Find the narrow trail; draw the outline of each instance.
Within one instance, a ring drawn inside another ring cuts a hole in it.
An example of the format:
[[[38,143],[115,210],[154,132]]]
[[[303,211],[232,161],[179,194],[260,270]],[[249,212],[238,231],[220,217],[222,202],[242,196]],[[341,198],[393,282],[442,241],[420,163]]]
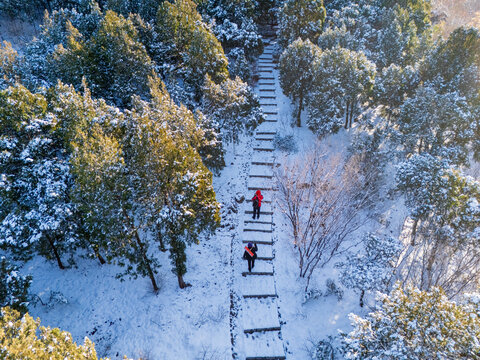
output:
[[[275,160],[273,140],[277,131],[279,115],[277,105],[278,72],[274,56],[276,43],[274,38],[265,38],[264,52],[259,58],[257,67],[259,79],[256,91],[260,98],[260,103],[267,120],[256,129],[255,138],[246,191],[246,200],[243,204],[243,211],[239,213],[239,238],[235,238],[232,243],[232,252],[233,285],[231,294],[230,327],[232,343],[232,359],[252,360],[271,360],[286,359],[282,336],[280,315],[278,311],[274,261],[275,256],[274,245],[274,229],[273,217],[275,200],[275,189],[273,171]],[[240,259],[244,247],[249,242],[256,242],[258,246],[257,258],[252,272],[248,272],[246,262]],[[264,197],[259,220],[252,219],[253,212],[251,198],[259,188]]]

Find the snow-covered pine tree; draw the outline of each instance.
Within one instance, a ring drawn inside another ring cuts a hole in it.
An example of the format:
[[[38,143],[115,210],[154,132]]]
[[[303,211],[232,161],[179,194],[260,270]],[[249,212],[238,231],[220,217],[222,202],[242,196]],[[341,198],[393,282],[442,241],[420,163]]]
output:
[[[67,44],[58,46],[53,55],[54,62],[57,68],[57,75],[62,81],[73,84],[78,91],[82,85],[82,78],[85,77],[91,89],[94,96],[103,98],[111,104],[122,107],[128,106],[132,95],[137,95],[145,98],[149,95],[148,78],[154,72],[154,65],[139,38],[138,33],[132,21],[109,10],[105,14],[99,25],[98,31],[94,33],[92,37],[83,40],[81,33],[67,22]]]
[[[258,32],[258,27],[255,21],[255,17],[258,16],[258,9],[259,5],[257,1],[247,0],[207,0],[198,3],[198,10],[204,17],[206,21],[210,17],[214,22],[213,31],[227,53],[234,49],[240,50],[249,58],[260,55],[263,49],[263,45],[261,37]]]
[[[336,48],[323,51],[321,56],[313,64],[314,77],[311,90],[307,98],[307,103],[309,111],[308,126],[319,136],[338,131],[342,125],[347,129],[351,127],[361,108],[359,106],[369,99],[372,91],[376,73],[375,64],[369,61],[363,53],[341,48]]]
[[[400,241],[392,237],[379,237],[373,234],[367,234],[363,239],[362,243],[365,247],[365,253],[349,254],[345,261],[336,264],[341,270],[340,280],[346,287],[356,289],[360,294],[360,306],[363,307],[364,303],[364,296],[366,291],[387,291],[389,283],[393,276],[394,267],[403,247]]]
[[[280,58],[279,69],[281,87],[285,95],[289,96],[291,100],[295,102],[298,108],[297,112],[296,121],[297,126],[301,127],[301,113],[303,109],[304,100],[308,95],[312,87],[314,76],[313,64],[321,57],[321,51],[319,47],[311,43],[308,39],[304,41],[299,38],[292,43],[285,49]]]
[[[156,22],[156,27],[159,39],[169,46],[166,57],[170,59],[169,63],[178,70],[173,72],[172,76],[180,76],[192,89],[196,101],[200,100],[205,75],[208,74],[217,84],[228,78],[228,62],[221,45],[209,26],[202,21],[201,15],[197,12],[195,3],[191,0],[177,0],[173,3],[163,2],[158,11]]]
[[[480,345],[478,341],[480,334],[480,318],[477,311],[474,307],[451,301],[440,288],[432,288],[430,292],[421,291],[409,285],[403,290],[397,284],[389,295],[379,294],[377,309],[363,318],[354,314],[349,315],[354,329],[349,334],[343,334],[343,349],[347,359],[357,359],[368,360],[381,359],[404,360],[429,359],[439,360],[444,359],[479,359]]]
[[[28,313],[22,316],[19,312],[7,307],[1,309],[0,318],[0,357],[5,360],[28,359],[60,359],[83,360],[98,360],[93,343],[86,336],[83,345],[77,345],[70,333],[54,328],[40,326],[40,319],[34,320]]]
[[[243,82],[240,78],[228,79],[217,85],[207,74],[205,80],[205,84],[203,90],[204,96],[202,102],[202,112],[208,117],[218,124],[220,131],[225,142],[229,142],[238,143],[239,137],[242,133],[252,134],[253,131],[263,119],[258,97],[247,84]]]
[[[441,286],[451,298],[475,287],[479,280],[480,262],[480,255],[477,244],[480,236],[480,184],[472,179],[449,167],[446,162],[437,159],[427,154],[413,156],[397,167],[397,188],[405,194],[407,206],[411,209],[411,216],[414,222],[410,235],[410,247],[398,263],[396,272],[399,280],[412,283],[424,291],[434,286]]]
[[[72,183],[67,153],[64,149],[61,138],[57,132],[58,120],[54,114],[47,112],[47,101],[44,96],[31,93],[20,84],[0,92],[0,145],[1,149],[0,166],[1,179],[0,184],[0,244],[11,250],[23,260],[35,252],[56,260],[59,267],[63,269],[62,255],[71,252],[76,245],[76,234],[75,209],[69,198],[69,193]]]
[[[304,40],[308,39],[315,44],[322,30],[326,15],[326,11],[322,0],[286,0],[279,12],[278,18],[279,23],[278,38],[279,44],[284,48],[299,38]]]
[[[133,198],[133,209],[142,227],[150,230],[158,241],[161,248],[169,244],[173,267],[172,271],[177,275],[180,288],[187,286],[183,278],[186,272],[186,257],[185,250],[187,244],[198,243],[200,234],[215,230],[219,223],[219,205],[216,201],[212,181],[212,175],[204,165],[197,151],[188,143],[188,139],[171,132],[167,124],[159,121],[154,117],[149,117],[147,112],[133,111],[128,113],[124,143],[126,164]],[[177,111],[174,115],[181,115]]]
[[[11,43],[4,41],[0,45],[0,90],[3,90],[9,86],[15,85],[14,84],[17,79],[18,75],[17,62],[18,54],[12,47]]]
[[[22,314],[28,311],[29,297],[28,291],[32,278],[30,275],[26,276],[21,275],[17,266],[9,261],[8,259],[1,255],[0,260],[0,307],[2,308],[8,306],[18,311]]]
[[[397,114],[399,108],[405,100],[413,95],[420,81],[420,78],[417,70],[411,66],[402,67],[392,63],[389,67],[383,68],[381,74],[379,74],[375,80],[374,93],[374,103],[382,106],[382,114],[389,120],[391,119],[393,114]]]
[[[467,100],[457,92],[440,94],[433,86],[425,85],[417,89],[414,96],[404,102],[394,120],[398,128],[398,142],[409,155],[416,153],[427,153],[447,159],[454,164],[468,164],[468,148],[474,137],[473,118]]]

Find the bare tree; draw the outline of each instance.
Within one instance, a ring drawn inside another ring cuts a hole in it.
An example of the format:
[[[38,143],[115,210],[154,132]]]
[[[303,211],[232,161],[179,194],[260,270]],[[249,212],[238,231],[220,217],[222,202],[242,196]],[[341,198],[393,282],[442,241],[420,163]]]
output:
[[[368,185],[376,174],[372,171],[368,173],[362,171],[362,155],[354,155],[345,161],[340,155],[334,155],[328,156],[317,147],[307,155],[303,161],[297,161],[293,164],[288,164],[278,170],[276,176],[279,191],[278,206],[288,220],[294,245],[298,252],[300,277],[307,278],[306,291],[313,272],[318,266],[322,267],[337,253],[347,236],[364,224],[366,215],[360,212],[371,203],[375,188]]]
[[[429,219],[418,222],[414,243],[410,239],[413,235],[407,231],[403,233],[403,241],[406,246],[396,266],[395,278],[404,284],[412,284],[421,290],[428,291],[433,287],[441,287],[451,300],[467,291],[476,291],[480,283],[480,250],[478,246],[478,237],[473,234],[463,239],[452,240],[439,225]]]

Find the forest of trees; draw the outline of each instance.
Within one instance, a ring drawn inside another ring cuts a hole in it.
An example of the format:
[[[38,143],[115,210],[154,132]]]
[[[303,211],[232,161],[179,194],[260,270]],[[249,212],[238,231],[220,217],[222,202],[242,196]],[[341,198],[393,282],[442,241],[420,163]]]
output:
[[[356,251],[337,264],[341,284],[358,292],[361,307],[379,290],[372,312],[364,317],[351,314],[353,331],[342,335],[335,351],[350,359],[411,359],[480,358],[479,296],[475,295],[480,282],[480,182],[468,175],[469,167],[480,160],[480,29],[464,25],[443,36],[429,0],[281,0],[175,0],[103,1],[5,0],[0,5],[0,13],[14,18],[43,18],[40,34],[18,53],[7,41],[0,45],[0,247],[8,256],[0,259],[0,306],[6,306],[0,318],[0,340],[8,339],[28,327],[27,339],[17,338],[16,349],[29,340],[41,351],[53,343],[79,352],[78,359],[97,359],[91,342],[79,347],[57,329],[41,329],[39,337],[35,332],[39,324],[27,315],[31,277],[17,271],[32,256],[42,255],[67,271],[77,257],[86,255],[103,264],[114,263],[125,269],[119,276],[147,277],[156,291],[159,263],[152,250],[169,251],[172,269],[180,288],[186,287],[186,247],[211,234],[220,224],[220,209],[212,183],[212,176],[225,168],[224,147],[239,141],[241,134],[250,133],[263,120],[258,98],[252,91],[252,64],[263,48],[259,27],[275,15],[278,23],[280,85],[294,105],[292,124],[302,127],[302,121],[319,138],[354,127],[357,131],[349,150],[351,158],[320,166],[319,154],[309,156],[302,171],[288,166],[278,175],[283,209],[292,222],[292,234],[299,257],[300,275],[309,281],[312,272],[332,259],[348,235],[360,227],[359,213],[375,205],[371,201],[382,179],[391,186],[389,195],[406,206],[409,213],[405,223],[410,225],[408,241],[372,233],[363,235]],[[386,164],[395,164],[395,174],[385,172]]]

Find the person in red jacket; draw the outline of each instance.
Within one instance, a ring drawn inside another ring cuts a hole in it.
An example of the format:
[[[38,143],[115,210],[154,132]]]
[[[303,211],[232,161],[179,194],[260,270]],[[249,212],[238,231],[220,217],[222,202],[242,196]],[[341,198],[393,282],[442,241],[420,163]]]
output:
[[[262,195],[260,190],[257,190],[254,197],[252,198],[253,212],[253,219],[255,219],[255,215],[257,215],[257,219],[259,218],[260,214],[261,202],[263,199],[263,195]]]

